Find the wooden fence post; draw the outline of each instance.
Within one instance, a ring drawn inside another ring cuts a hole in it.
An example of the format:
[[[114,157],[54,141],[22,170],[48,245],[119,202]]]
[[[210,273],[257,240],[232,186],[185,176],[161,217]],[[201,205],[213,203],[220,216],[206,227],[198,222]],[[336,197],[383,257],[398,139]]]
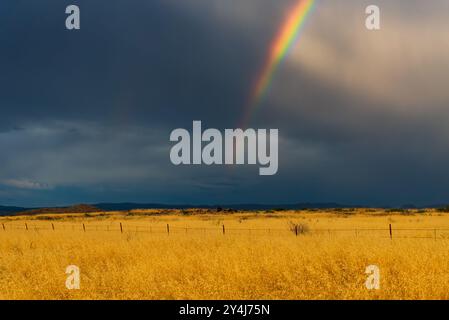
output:
[[[392,230],[392,226],[393,225],[389,224],[389,231],[391,241],[393,238]]]
[[[295,235],[298,236],[298,227],[299,226],[295,225]]]
[[[168,223],[167,225],[167,232],[168,236],[170,232],[170,228]]]
[[[120,230],[122,234],[123,232],[123,227],[121,221],[120,223]]]
[[[28,226],[26,222],[25,225],[27,232],[28,230]]]
[[[4,223],[2,223],[3,230],[5,231],[6,230],[5,227]]]
[[[55,228],[53,222],[51,225],[52,225],[52,229],[54,232]]]
[[[85,224],[83,222],[83,231],[86,232]]]
[[[223,223],[222,230],[224,236],[225,234],[225,226]]]

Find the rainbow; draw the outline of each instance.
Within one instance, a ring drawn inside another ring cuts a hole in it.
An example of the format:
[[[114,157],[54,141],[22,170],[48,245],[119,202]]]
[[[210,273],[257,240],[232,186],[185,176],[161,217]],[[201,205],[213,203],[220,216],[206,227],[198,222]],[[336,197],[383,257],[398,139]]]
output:
[[[316,0],[297,0],[296,4],[289,11],[285,21],[271,44],[266,61],[258,76],[250,96],[244,120],[245,124],[255,107],[263,98],[269,88],[275,72],[279,65],[287,55],[289,51],[296,42],[308,16],[311,12],[315,4]]]

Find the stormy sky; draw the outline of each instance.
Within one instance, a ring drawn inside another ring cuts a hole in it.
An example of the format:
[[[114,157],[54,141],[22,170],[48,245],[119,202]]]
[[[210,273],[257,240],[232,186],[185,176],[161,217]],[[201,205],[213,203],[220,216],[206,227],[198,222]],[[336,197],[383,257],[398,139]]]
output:
[[[1,0],[0,8],[0,205],[41,206],[104,202],[141,202],[209,204],[254,203],[338,202],[348,204],[385,205],[449,203],[449,1],[394,0],[356,1],[318,0],[297,42],[276,72],[269,90],[250,118],[249,127],[279,129],[279,172],[273,176],[258,176],[258,166],[173,166],[170,161],[170,132],[177,128],[191,129],[193,120],[202,120],[203,126],[218,129],[235,128],[244,115],[251,88],[266,59],[272,41],[296,0],[77,0]],[[381,7],[381,30],[373,32],[365,28],[365,8],[372,3]],[[81,30],[71,31],[65,29],[65,8],[72,3],[81,8]]]

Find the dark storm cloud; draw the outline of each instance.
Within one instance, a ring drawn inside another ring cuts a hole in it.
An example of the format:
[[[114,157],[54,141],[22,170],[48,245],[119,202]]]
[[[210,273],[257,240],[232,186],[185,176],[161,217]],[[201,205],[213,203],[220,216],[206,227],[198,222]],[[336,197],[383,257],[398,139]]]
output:
[[[319,197],[343,199],[347,202],[357,199],[363,203],[391,203],[389,204],[443,202],[449,197],[444,191],[449,186],[444,163],[449,160],[447,123],[449,119],[449,96],[445,85],[449,68],[449,43],[447,35],[449,29],[442,13],[448,3],[436,2],[431,13],[427,7],[421,16],[409,15],[410,6],[418,10],[422,5],[414,1],[380,6],[386,13],[382,31],[374,35],[359,27],[362,21],[354,14],[363,10],[364,4],[358,6],[320,7],[309,26],[311,31],[306,34],[279,74],[268,101],[264,105],[265,111],[260,111],[258,118],[262,126],[275,123],[283,128],[284,138],[289,139],[292,147],[303,145],[320,152],[312,166],[306,165],[307,153],[281,157],[290,164],[289,172],[296,170],[308,186],[306,193],[315,190]]]
[[[243,103],[254,67],[250,62],[254,55],[246,39],[233,32],[228,32],[223,25],[215,26],[206,11],[200,20],[195,14],[184,13],[169,1],[136,2],[110,1],[106,2],[78,1],[82,12],[82,29],[78,32],[69,32],[64,29],[65,9],[66,2],[40,1],[31,3],[12,2],[2,14],[3,26],[0,36],[2,76],[0,82],[2,89],[2,110],[10,120],[59,118],[94,119],[119,122],[156,121],[175,123],[196,118],[232,121]]]
[[[280,128],[279,173],[272,177],[259,177],[255,167],[174,167],[169,161],[169,133],[177,127],[191,128],[192,120],[202,120],[205,127],[232,128],[240,121],[254,79],[264,62],[269,45],[292,1],[251,0],[77,1],[8,1],[0,2],[0,141],[2,170],[0,174],[0,203],[23,205],[65,204],[77,202],[126,201],[188,203],[338,201],[348,203],[387,204],[443,202],[449,200],[449,181],[445,165],[449,159],[447,131],[449,96],[446,86],[449,69],[449,41],[447,35],[447,1],[435,1],[431,6],[420,1],[381,1],[383,30],[374,34],[364,29],[364,10],[369,1],[353,1],[342,4],[336,1],[319,1],[298,44],[276,72],[270,92],[251,118],[251,126],[257,128]],[[81,30],[72,32],[64,29],[65,7],[73,2],[81,7]]]

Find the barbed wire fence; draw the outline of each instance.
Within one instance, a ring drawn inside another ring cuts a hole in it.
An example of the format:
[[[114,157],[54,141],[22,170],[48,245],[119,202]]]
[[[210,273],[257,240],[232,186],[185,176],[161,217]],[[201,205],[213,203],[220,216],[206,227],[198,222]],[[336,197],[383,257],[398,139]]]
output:
[[[395,239],[408,238],[422,239],[449,240],[449,227],[439,228],[395,228],[390,224],[384,228],[321,228],[311,229],[304,231],[299,229],[298,226],[282,228],[239,228],[227,227],[224,223],[216,227],[190,227],[174,226],[167,223],[165,226],[157,225],[143,225],[125,224],[121,222],[114,224],[66,223],[31,224],[27,222],[22,224],[14,223],[1,223],[0,231],[6,232],[14,230],[21,230],[25,232],[38,231],[62,231],[95,232],[135,233],[164,234],[168,235],[179,234],[218,235],[227,236],[238,235],[261,236],[265,236],[269,235],[273,236],[280,235],[300,237],[304,235],[326,236],[331,238],[337,236],[351,236],[356,238],[363,237],[374,237]]]

